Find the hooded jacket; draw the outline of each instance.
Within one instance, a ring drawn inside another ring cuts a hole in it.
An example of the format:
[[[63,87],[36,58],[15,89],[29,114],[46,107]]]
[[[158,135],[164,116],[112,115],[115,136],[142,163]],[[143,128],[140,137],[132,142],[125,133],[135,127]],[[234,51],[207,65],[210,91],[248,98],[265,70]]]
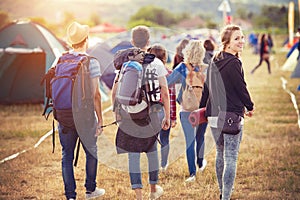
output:
[[[226,52],[222,52],[214,58],[212,64],[209,66],[207,76],[206,82],[207,86],[204,92],[208,92],[208,98],[206,106],[206,116],[218,116],[219,110],[226,111],[234,112],[243,117],[245,110],[245,106],[249,111],[253,110],[253,103],[248,92],[246,83],[244,79],[244,74],[241,62],[238,57]]]

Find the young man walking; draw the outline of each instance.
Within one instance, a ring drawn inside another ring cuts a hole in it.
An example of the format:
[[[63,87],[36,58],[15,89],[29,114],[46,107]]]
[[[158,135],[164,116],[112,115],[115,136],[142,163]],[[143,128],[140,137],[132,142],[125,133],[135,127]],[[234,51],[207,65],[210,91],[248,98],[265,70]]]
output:
[[[148,159],[148,169],[150,189],[149,199],[157,199],[163,195],[163,188],[157,185],[158,181],[159,165],[157,147],[157,136],[161,128],[167,130],[170,125],[170,106],[169,93],[166,78],[167,71],[160,59],[156,58],[150,63],[143,67],[145,71],[144,76],[149,82],[149,85],[154,86],[153,88],[160,88],[160,92],[156,96],[158,102],[161,98],[165,115],[161,122],[158,116],[158,113],[152,112],[147,117],[136,119],[121,119],[117,133],[116,139],[117,153],[128,153],[129,173],[130,177],[131,187],[135,192],[136,198],[138,200],[142,200],[142,188],[143,188],[140,164],[140,153],[145,152]],[[150,30],[144,26],[138,26],[133,28],[131,34],[132,38],[131,43],[145,53],[149,45],[150,37]],[[118,84],[120,84],[117,76],[112,92],[112,99],[114,104]],[[145,109],[146,105],[144,102],[131,107],[131,110],[141,110]],[[148,80],[147,74],[157,78],[156,80]],[[156,100],[150,96],[147,92],[148,99]],[[151,109],[151,103],[150,105],[150,111]]]
[[[73,164],[75,147],[78,139],[80,139],[86,155],[86,177],[85,181],[86,195],[86,200],[104,195],[105,190],[96,187],[96,179],[98,162],[97,155],[97,138],[102,132],[102,121],[101,98],[99,87],[99,78],[101,75],[99,62],[95,59],[91,58],[89,63],[88,70],[90,74],[86,79],[91,79],[86,83],[89,83],[88,92],[85,85],[84,91],[81,87],[76,87],[74,86],[72,94],[73,96],[72,100],[71,115],[68,117],[71,118],[72,126],[68,126],[58,119],[64,119],[66,116],[65,110],[54,109],[55,115],[58,120],[59,124],[58,128],[60,141],[62,148],[62,173],[66,198],[70,200],[76,199],[76,183],[75,181]],[[85,25],[82,25],[76,22],[72,22],[67,29],[67,38],[73,49],[61,56],[58,63],[65,60],[67,66],[79,57],[89,58],[86,52],[88,45],[89,26]],[[74,95],[81,93],[87,95],[83,98],[90,99],[91,103],[87,104],[83,107],[84,102],[82,98],[78,108],[79,112],[74,113],[76,109],[74,109]],[[55,98],[53,99],[54,105],[57,103]],[[63,59],[67,55],[69,59]],[[63,101],[67,101],[66,97]],[[62,92],[66,92],[63,89]],[[84,82],[83,78],[81,81]],[[81,85],[81,83],[76,86]],[[89,124],[88,126],[84,124]]]

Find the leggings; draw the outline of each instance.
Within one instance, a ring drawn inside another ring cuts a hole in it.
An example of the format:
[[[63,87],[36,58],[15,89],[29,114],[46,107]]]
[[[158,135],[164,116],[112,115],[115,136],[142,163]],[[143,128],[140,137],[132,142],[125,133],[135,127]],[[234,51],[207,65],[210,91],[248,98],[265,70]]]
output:
[[[221,133],[218,129],[211,127],[212,134],[216,143],[216,173],[220,192],[222,195],[222,200],[229,200],[231,195],[236,175],[237,162],[239,150],[240,143],[242,138],[242,129],[239,134],[235,135],[225,134]]]

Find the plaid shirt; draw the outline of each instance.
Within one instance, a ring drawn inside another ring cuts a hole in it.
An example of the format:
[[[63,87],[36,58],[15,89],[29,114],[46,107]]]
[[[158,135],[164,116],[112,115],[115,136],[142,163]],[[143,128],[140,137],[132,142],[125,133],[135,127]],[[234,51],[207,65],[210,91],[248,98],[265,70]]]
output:
[[[169,85],[169,89],[170,101],[170,119],[173,121],[177,120],[176,119],[176,95],[175,84],[171,84],[173,85]],[[168,72],[168,75],[172,73],[172,71],[168,69],[167,68]]]

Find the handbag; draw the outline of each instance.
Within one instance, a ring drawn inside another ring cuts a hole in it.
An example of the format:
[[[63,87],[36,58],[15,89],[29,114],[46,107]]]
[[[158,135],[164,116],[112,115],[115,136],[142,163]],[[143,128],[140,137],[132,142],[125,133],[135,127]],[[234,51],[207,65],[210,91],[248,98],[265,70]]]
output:
[[[235,135],[239,133],[241,130],[241,125],[242,117],[237,114],[233,112],[221,111],[220,110],[218,116],[217,125],[218,129],[223,133]]]

